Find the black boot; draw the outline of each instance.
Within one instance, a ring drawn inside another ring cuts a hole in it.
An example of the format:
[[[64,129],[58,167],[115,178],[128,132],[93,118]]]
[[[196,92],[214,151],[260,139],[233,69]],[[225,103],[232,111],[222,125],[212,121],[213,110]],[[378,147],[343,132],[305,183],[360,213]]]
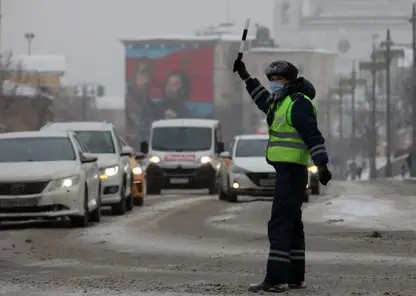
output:
[[[248,290],[252,292],[260,292],[262,291],[279,293],[280,292],[284,292],[289,290],[289,288],[288,284],[285,283],[281,284],[271,284],[264,281],[261,283],[257,284],[253,284],[249,285]]]
[[[289,288],[292,289],[306,289],[307,287],[306,283],[304,282],[306,281],[301,281],[299,282],[289,283]]]

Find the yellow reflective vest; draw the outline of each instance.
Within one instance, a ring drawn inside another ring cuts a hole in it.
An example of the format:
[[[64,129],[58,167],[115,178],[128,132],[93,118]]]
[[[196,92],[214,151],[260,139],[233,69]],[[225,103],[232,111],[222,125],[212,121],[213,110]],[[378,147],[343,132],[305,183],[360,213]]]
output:
[[[269,140],[266,153],[266,157],[269,162],[279,162],[294,163],[307,166],[310,161],[310,155],[307,147],[296,130],[292,125],[291,118],[292,107],[295,101],[290,96],[286,96],[276,107],[272,105],[269,112],[274,112],[274,118],[272,123],[269,127]],[[303,97],[308,100],[313,104],[312,101],[306,96]],[[316,115],[316,109],[314,105],[315,117]]]

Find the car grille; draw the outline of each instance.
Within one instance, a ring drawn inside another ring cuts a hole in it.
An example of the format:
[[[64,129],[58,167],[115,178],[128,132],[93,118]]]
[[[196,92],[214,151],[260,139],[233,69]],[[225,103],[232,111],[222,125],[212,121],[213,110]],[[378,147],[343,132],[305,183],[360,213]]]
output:
[[[49,181],[43,181],[41,182],[25,182],[17,183],[19,182],[9,183],[0,183],[0,195],[6,196],[27,195],[40,194],[45,188],[48,185]]]
[[[247,173],[248,178],[256,185],[259,186],[263,187],[266,186],[262,184],[262,180],[271,180],[269,181],[275,180],[276,176],[276,174],[274,173]],[[274,186],[274,182],[269,182],[272,184],[265,187],[272,187]]]
[[[194,168],[165,168],[167,169],[163,169],[164,173],[168,176],[188,176],[193,175],[196,171],[196,169]]]

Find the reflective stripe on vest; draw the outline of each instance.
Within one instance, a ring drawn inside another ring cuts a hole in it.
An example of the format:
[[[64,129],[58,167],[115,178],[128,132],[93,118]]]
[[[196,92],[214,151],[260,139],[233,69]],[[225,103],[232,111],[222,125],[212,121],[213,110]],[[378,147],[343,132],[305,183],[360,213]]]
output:
[[[272,125],[269,128],[269,141],[266,154],[269,161],[274,162],[284,162],[295,163],[303,165],[308,165],[309,161],[309,152],[306,146],[294,127],[291,124],[291,110],[293,105],[293,101],[289,95],[278,105],[274,112],[274,118]],[[311,100],[310,99],[305,96],[305,99]],[[273,112],[271,109],[270,112]]]

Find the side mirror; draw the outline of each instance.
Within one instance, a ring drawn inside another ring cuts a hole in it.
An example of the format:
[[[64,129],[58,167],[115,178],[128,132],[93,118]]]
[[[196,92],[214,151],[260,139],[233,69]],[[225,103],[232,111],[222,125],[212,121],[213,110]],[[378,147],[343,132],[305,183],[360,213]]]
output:
[[[98,157],[93,156],[87,153],[85,153],[80,155],[80,160],[82,164],[88,163],[92,163],[97,161],[98,159]]]
[[[218,142],[217,145],[217,151],[215,152],[220,153],[224,152],[225,148],[225,146],[223,142]]]
[[[124,146],[121,151],[120,156],[132,156],[130,155],[134,154],[133,148],[129,146]]]
[[[135,158],[137,161],[141,161],[142,160],[145,158],[145,154],[141,152],[137,153],[136,152]]]
[[[145,141],[143,142],[141,142],[140,145],[140,152],[144,154],[148,154],[149,150],[149,143]]]
[[[231,155],[230,152],[226,151],[224,151],[220,153],[220,157],[226,159],[231,159]]]

